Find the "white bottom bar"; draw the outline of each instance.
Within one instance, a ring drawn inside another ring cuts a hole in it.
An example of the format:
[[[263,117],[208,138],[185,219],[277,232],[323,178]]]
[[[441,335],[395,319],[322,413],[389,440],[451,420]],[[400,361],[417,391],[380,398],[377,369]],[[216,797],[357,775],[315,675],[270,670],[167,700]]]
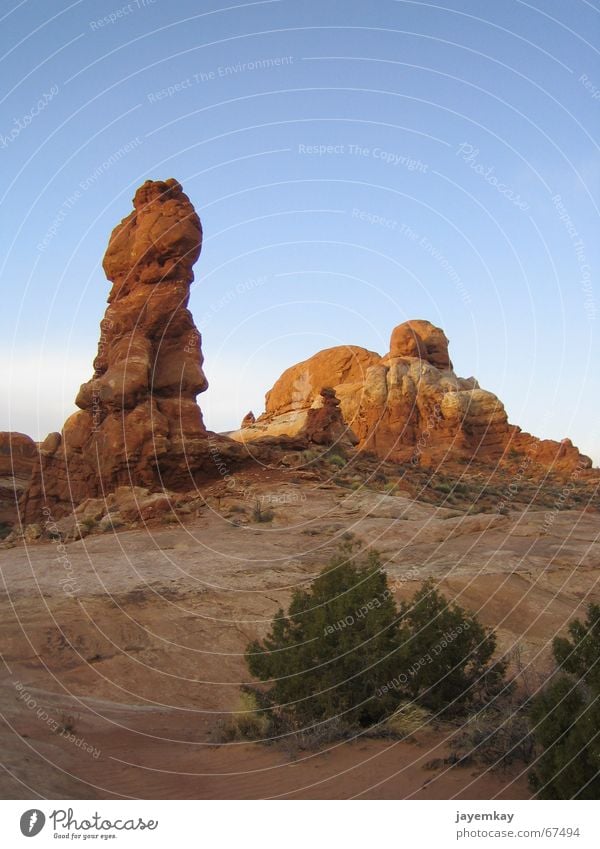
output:
[[[600,805],[596,802],[515,801],[511,802],[451,801],[72,801],[0,801],[2,847],[64,845],[68,842],[89,845],[156,846],[199,847],[242,847],[246,849],[343,847],[347,849],[366,849],[384,841],[387,846],[460,847],[532,847],[537,844],[578,849],[597,849],[600,845]]]

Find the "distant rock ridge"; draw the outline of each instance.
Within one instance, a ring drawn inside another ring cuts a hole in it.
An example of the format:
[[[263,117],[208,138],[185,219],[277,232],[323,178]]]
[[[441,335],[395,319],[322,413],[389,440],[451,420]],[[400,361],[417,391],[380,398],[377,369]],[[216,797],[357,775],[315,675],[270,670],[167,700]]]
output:
[[[135,193],[132,212],[113,230],[102,266],[112,284],[91,379],[81,387],[75,402],[79,409],[65,423],[61,434],[51,434],[42,444],[32,483],[22,505],[26,522],[35,520],[44,506],[59,517],[86,498],[102,496],[125,484],[150,488],[192,489],[197,474],[216,474],[214,451],[222,459],[243,457],[239,445],[207,431],[195,397],[209,386],[203,371],[201,336],[187,307],[194,266],[202,247],[202,227],[194,207],[176,179],[161,181],[146,181]]]
[[[391,334],[389,353],[383,356],[358,346],[342,346],[326,349],[286,370],[267,393],[265,412],[253,423],[245,422],[244,429],[230,435],[244,442],[289,434],[317,402],[323,387],[330,387],[336,395],[347,433],[354,435],[359,450],[368,451],[390,461],[426,464],[450,460],[476,458],[484,462],[496,462],[510,455],[527,455],[531,461],[558,472],[592,468],[591,459],[580,454],[570,441],[538,440],[509,423],[503,404],[493,393],[481,389],[474,378],[461,378],[454,373],[448,350],[448,340],[442,330],[425,320],[411,320],[398,325]]]

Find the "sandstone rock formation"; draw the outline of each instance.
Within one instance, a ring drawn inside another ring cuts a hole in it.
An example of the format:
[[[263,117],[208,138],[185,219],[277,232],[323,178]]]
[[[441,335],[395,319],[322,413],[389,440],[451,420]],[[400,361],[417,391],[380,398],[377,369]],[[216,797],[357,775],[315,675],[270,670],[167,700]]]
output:
[[[242,443],[256,442],[263,445],[277,445],[288,448],[303,449],[313,445],[329,447],[335,445],[345,449],[355,446],[358,442],[357,437],[344,421],[339,400],[331,387],[322,387],[308,405],[298,408],[293,407],[275,416],[265,414],[253,422],[244,417],[241,430],[229,434],[233,439]]]
[[[0,432],[0,524],[13,525],[17,520],[17,508],[18,502],[28,488],[38,453],[36,444],[29,436],[16,432]]]
[[[383,458],[399,462],[427,463],[472,458],[495,462],[509,454],[527,454],[536,462],[558,471],[591,467],[591,459],[581,456],[568,440],[561,443],[537,440],[509,423],[502,402],[492,393],[481,389],[474,378],[460,378],[454,373],[444,332],[427,321],[415,320],[398,325],[392,332],[389,353],[383,356],[356,346],[343,346],[327,349],[286,370],[266,396],[266,410],[253,426],[245,429],[243,439],[289,434],[316,403],[324,387],[332,387],[339,401],[342,415],[347,427],[357,436],[359,449],[370,451]]]
[[[232,479],[231,467],[251,455],[268,462],[281,460],[281,451],[319,445],[361,449],[396,462],[435,463],[445,459],[479,459],[488,463],[512,455],[565,474],[592,466],[569,441],[538,440],[509,424],[503,405],[495,395],[481,389],[474,378],[462,379],[454,373],[444,332],[427,321],[417,320],[398,325],[392,333],[389,353],[383,356],[355,345],[330,348],[287,370],[266,395],[266,411],[257,419],[249,412],[231,438],[207,432],[195,397],[206,389],[200,334],[187,307],[193,266],[201,251],[202,227],[194,208],[177,180],[146,182],[135,193],[132,212],[113,230],[104,259],[104,271],[112,284],[91,379],[81,386],[75,402],[80,409],[66,420],[62,432],[50,434],[39,447],[22,435],[4,435],[4,443],[18,448],[19,474],[2,472],[0,499],[13,502],[15,492],[26,490],[19,505],[24,523],[38,523],[42,514],[55,520],[70,514],[87,499],[103,499],[121,487],[139,487],[150,493],[185,493],[210,478]],[[26,489],[31,462],[34,466],[30,486]]]
[[[66,421],[61,434],[51,434],[41,446],[39,464],[23,506],[26,521],[34,521],[44,505],[57,517],[89,497],[100,497],[122,485],[137,485],[151,489],[193,489],[196,473],[215,473],[214,451],[223,459],[232,454],[239,457],[239,446],[206,431],[196,396],[208,386],[202,367],[201,337],[187,308],[193,266],[201,251],[202,229],[198,215],[176,179],[143,183],[134,196],[132,213],[113,230],[102,266],[112,284],[91,379],[80,388],[76,401],[79,410]]]
[[[568,438],[558,441],[547,439],[540,439],[528,433],[524,432],[517,426],[510,425],[510,438],[507,448],[513,455],[523,457],[521,464],[532,464],[554,472],[565,473],[574,480],[582,473],[592,468],[592,460],[578,450]]]
[[[412,320],[399,325],[391,333],[389,358],[418,358],[427,362],[442,370],[451,370],[453,367],[448,354],[448,340],[442,329],[434,326],[430,322],[421,320]]]

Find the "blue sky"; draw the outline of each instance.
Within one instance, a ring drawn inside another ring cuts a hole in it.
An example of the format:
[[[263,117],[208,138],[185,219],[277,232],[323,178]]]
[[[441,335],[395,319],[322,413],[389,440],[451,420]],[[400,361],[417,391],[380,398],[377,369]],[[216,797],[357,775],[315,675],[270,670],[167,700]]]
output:
[[[385,353],[392,327],[409,318],[426,318],[446,329],[456,372],[471,377],[503,399],[512,422],[537,435],[572,440],[600,463],[599,377],[599,225],[600,7],[589,1],[449,0],[440,4],[383,0],[376,3],[278,0],[245,4],[155,0],[55,2],[9,1],[0,3],[0,160],[2,164],[0,258],[3,311],[0,317],[1,390],[0,429],[22,430],[38,438],[62,425],[80,383],[89,378],[108,287],[100,265],[110,231],[130,210],[134,189],[146,179],[178,178],[202,217],[205,239],[190,304],[202,336],[209,390],[199,398],[208,426],[218,431],[235,427],[247,410],[262,411],[265,392],[286,367],[327,346],[352,342]]]

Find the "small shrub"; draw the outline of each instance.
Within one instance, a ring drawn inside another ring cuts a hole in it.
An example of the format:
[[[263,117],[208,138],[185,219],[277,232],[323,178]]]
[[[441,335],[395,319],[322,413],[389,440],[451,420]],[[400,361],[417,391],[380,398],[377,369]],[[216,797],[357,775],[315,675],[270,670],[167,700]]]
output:
[[[255,522],[262,523],[266,523],[272,521],[275,515],[274,510],[268,507],[264,507],[259,499],[256,499],[252,512],[252,517]]]
[[[75,732],[76,728],[76,719],[71,715],[62,713],[60,720],[58,724],[57,733],[64,734],[71,734]]]
[[[569,638],[563,637],[556,637],[553,642],[553,652],[557,665],[565,672],[584,682],[597,693],[600,693],[600,605],[590,604],[587,609],[587,616],[585,621],[573,620],[568,627]]]
[[[353,731],[342,719],[336,717],[319,723],[313,726],[301,729],[289,729],[279,728],[279,738],[290,756],[295,757],[299,751],[315,751],[321,748],[353,736]]]
[[[384,724],[383,729],[390,732],[395,736],[404,738],[422,729],[427,725],[430,720],[431,716],[430,712],[415,703],[408,702],[401,705],[389,718]]]
[[[218,722],[211,735],[211,741],[217,743],[252,741],[266,738],[270,731],[270,722],[269,717],[260,706],[256,694],[249,689],[243,689],[236,710],[226,718]]]
[[[530,782],[538,797],[546,799],[598,799],[600,795],[600,741],[597,734],[600,723],[600,699],[566,676],[557,676],[533,702],[530,716],[536,745],[541,751],[534,770],[530,773]]]
[[[3,539],[9,535],[12,531],[12,526],[9,524],[4,522],[0,522],[0,539]]]
[[[534,752],[533,738],[530,733],[527,713],[521,705],[509,702],[508,698],[493,704],[468,717],[453,740],[453,754],[457,761],[469,762],[474,761],[491,766],[507,766],[518,761],[526,763],[531,762]]]
[[[442,712],[447,715],[459,714],[480,702],[485,702],[502,687],[506,670],[505,661],[492,661],[496,646],[496,638],[493,632],[481,625],[475,617],[456,604],[450,604],[436,588],[433,580],[427,580],[410,601],[401,603],[400,608],[402,646],[399,653],[403,658],[406,678],[405,687],[409,697],[433,712]]]
[[[343,457],[338,454],[333,454],[328,457],[328,462],[337,468],[342,468],[346,465],[346,461]]]
[[[121,517],[115,514],[106,514],[101,520],[99,524],[99,528],[104,532],[109,532],[123,527],[125,523],[124,522]]]
[[[393,654],[397,644],[397,614],[378,555],[374,552],[363,554],[348,544],[341,547],[328,566],[313,582],[309,590],[295,590],[287,615],[280,609],[264,642],[255,641],[248,646],[246,658],[251,673],[269,684],[269,696],[293,728],[300,729],[338,718],[346,724],[367,726],[384,719],[393,711],[397,699],[394,693],[378,699],[374,693],[380,682],[390,679],[394,667]],[[359,618],[358,611],[367,608],[367,613]]]
[[[453,487],[452,490],[454,494],[464,494],[468,492],[468,487],[465,483],[456,482]]]
[[[314,449],[308,449],[301,452],[300,457],[300,461],[301,465],[310,465],[315,463],[323,458],[323,454]]]
[[[600,605],[590,604],[585,621],[573,620],[568,627],[570,638],[554,638],[553,651],[557,667],[557,673],[546,688],[533,699],[530,714],[532,730],[539,755],[534,769],[530,774],[530,782],[540,799],[600,799],[600,738],[597,731],[600,726]]]
[[[307,590],[295,590],[287,615],[280,609],[265,640],[252,642],[245,653],[250,672],[269,686],[265,693],[273,706],[273,714],[294,731],[338,719],[349,728],[366,728],[383,723],[407,701],[417,704],[418,708],[447,716],[460,715],[492,698],[502,686],[506,665],[503,661],[493,662],[496,637],[461,607],[450,603],[427,581],[411,600],[396,608],[377,552],[362,553],[357,546],[345,544]]]

